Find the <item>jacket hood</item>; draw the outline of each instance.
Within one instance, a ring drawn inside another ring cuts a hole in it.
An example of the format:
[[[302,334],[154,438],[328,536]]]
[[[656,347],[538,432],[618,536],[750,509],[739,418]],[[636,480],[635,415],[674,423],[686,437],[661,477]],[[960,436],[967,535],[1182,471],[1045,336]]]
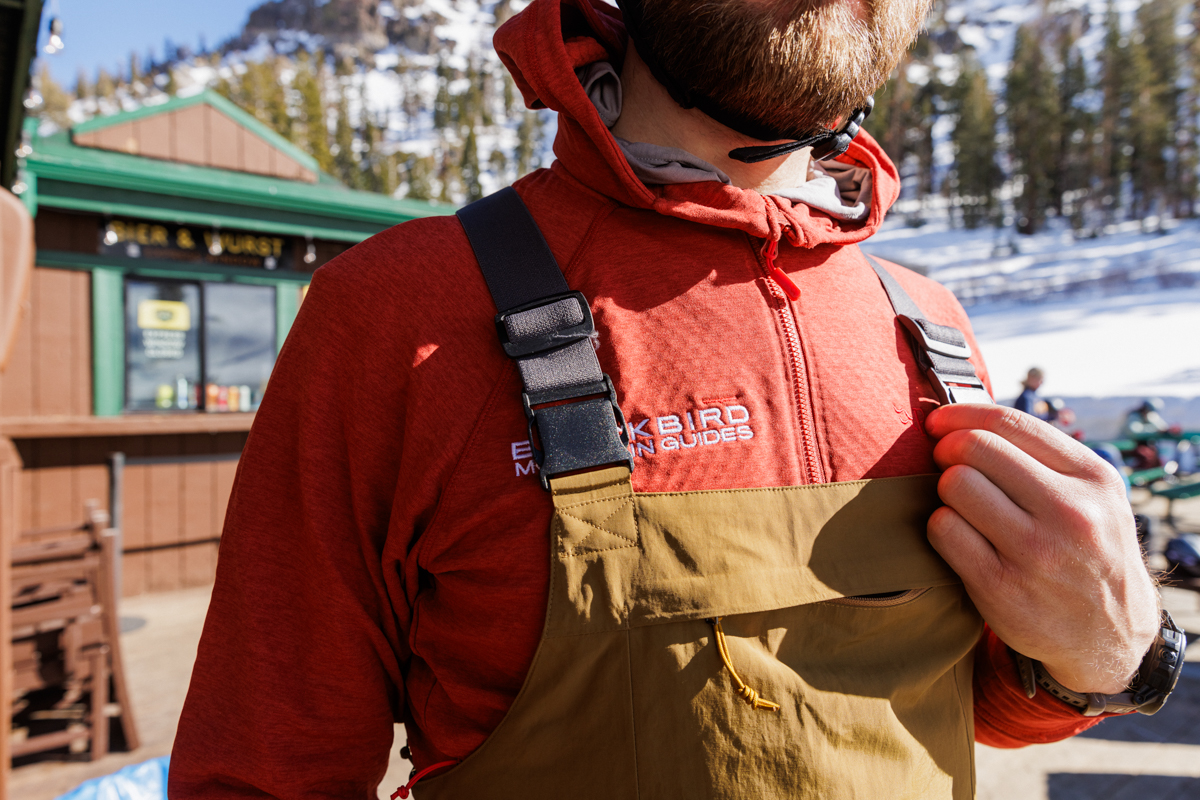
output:
[[[739,229],[759,238],[783,239],[796,246],[809,248],[823,244],[851,244],[863,241],[879,229],[887,210],[896,199],[900,189],[898,171],[873,138],[863,130],[839,161],[871,171],[872,189],[870,213],[864,222],[846,222],[800,202],[712,181],[647,187],[639,180],[581,84],[574,70],[601,60],[622,64],[628,39],[618,10],[599,0],[536,0],[499,28],[493,41],[501,59],[512,75],[529,109],[549,108],[559,113],[558,130],[553,149],[558,160],[554,168],[568,173],[575,181],[620,203],[708,225]]]

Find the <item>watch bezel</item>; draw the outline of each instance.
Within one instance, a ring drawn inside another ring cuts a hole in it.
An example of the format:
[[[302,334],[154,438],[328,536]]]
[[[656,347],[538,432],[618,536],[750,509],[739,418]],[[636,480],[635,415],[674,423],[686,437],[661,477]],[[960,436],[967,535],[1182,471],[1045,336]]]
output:
[[[1159,711],[1177,684],[1183,668],[1187,640],[1182,630],[1176,625],[1168,612],[1164,609],[1159,633],[1143,661],[1134,684],[1130,687],[1139,713],[1151,715]]]

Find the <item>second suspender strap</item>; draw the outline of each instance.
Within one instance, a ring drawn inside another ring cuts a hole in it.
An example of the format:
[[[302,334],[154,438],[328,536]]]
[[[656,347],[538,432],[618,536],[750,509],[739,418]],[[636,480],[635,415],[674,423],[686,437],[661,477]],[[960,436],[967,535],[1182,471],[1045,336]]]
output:
[[[925,372],[940,402],[944,404],[961,403],[990,403],[994,402],[969,360],[972,353],[964,334],[956,328],[936,324],[927,319],[921,310],[899,283],[878,261],[868,255],[867,259],[879,278],[898,318],[908,334],[920,365]]]
[[[626,424],[611,380],[601,369],[591,341],[595,328],[588,302],[581,293],[571,291],[539,228],[516,191],[509,187],[464,207],[457,212],[499,313],[494,320],[504,351],[517,362],[524,388],[522,396],[530,438],[544,488],[549,489],[549,479],[555,475],[623,462],[633,469]],[[536,426],[540,447],[533,435]]]

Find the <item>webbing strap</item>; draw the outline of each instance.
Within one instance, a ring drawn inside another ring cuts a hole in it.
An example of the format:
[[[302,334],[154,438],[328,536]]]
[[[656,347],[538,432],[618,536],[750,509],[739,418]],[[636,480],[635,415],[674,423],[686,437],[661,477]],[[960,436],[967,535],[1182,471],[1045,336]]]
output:
[[[864,254],[880,281],[899,320],[907,333],[918,361],[942,403],[994,403],[970,361],[971,351],[964,334],[955,328],[934,323],[927,319],[921,309],[889,272],[871,256]]]
[[[506,353],[516,361],[523,383],[522,397],[532,446],[544,489],[553,475],[623,462],[633,469],[626,423],[618,405],[614,385],[600,367],[591,339],[595,329],[588,302],[580,292],[572,292],[536,223],[516,191],[509,187],[464,207],[457,212],[497,308],[496,329]]]
[[[513,309],[546,297],[564,294],[571,291],[540,230],[514,189],[507,187],[498,192],[460,209],[456,214],[464,228],[495,303],[499,311]]]

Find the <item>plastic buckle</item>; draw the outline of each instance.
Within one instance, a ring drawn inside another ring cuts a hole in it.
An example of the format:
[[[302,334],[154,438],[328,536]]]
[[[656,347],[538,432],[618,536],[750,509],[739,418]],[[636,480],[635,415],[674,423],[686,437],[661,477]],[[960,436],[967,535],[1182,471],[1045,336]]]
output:
[[[615,387],[607,374],[603,374],[603,383],[596,387],[604,394],[616,422],[618,438],[624,449],[624,455],[630,472],[634,472],[634,458],[630,449],[630,439],[626,419],[618,403]],[[553,476],[545,470],[546,455],[545,450],[535,444],[534,431],[537,426],[537,414],[528,392],[522,392],[522,402],[527,422],[527,429],[531,450],[539,471],[539,475],[543,489],[550,492],[549,480]],[[555,475],[616,463],[616,460],[606,460],[598,463],[583,464],[577,467],[553,473]],[[596,402],[586,399],[562,404],[568,406],[577,406]]]
[[[507,355],[513,359],[559,348],[590,337],[595,330],[593,317],[587,300],[581,292],[572,291],[547,297],[513,308],[505,310],[496,315],[495,324],[500,341]],[[555,330],[541,336],[516,342],[510,340],[506,323],[507,319],[518,314],[554,304],[567,299],[576,299],[583,314],[583,319],[581,323],[559,330]]]
[[[896,315],[901,323],[909,333],[924,349],[949,357],[964,359],[969,359],[973,353],[968,345],[961,346],[943,342],[929,337],[923,328],[912,318],[903,314]]]
[[[977,377],[971,377],[955,375],[949,383],[930,366],[926,366],[924,370],[933,390],[937,395],[937,399],[942,405],[961,403],[981,402],[993,402],[982,381]],[[987,397],[987,401],[978,398],[960,397],[955,396],[956,390],[962,394],[980,392]]]

